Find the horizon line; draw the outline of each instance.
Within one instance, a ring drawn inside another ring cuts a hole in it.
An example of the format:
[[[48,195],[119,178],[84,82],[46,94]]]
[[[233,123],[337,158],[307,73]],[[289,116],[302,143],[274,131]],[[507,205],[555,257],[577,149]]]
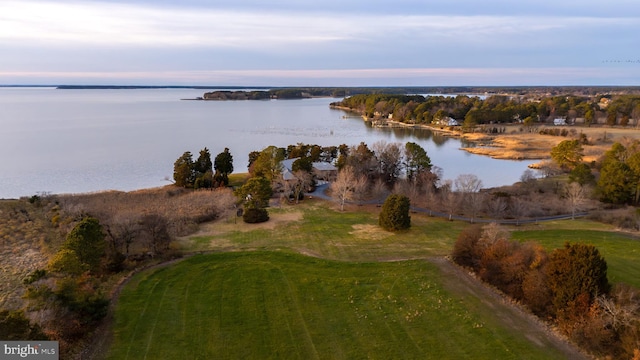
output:
[[[616,85],[612,84],[606,85],[598,84],[588,85],[514,85],[415,85],[379,85],[363,86],[355,85],[347,86],[343,85],[327,86],[305,85],[279,85],[275,86],[263,85],[173,85],[169,84],[163,85],[157,85],[137,84],[133,85],[127,84],[69,84],[62,83],[58,84],[0,84],[0,87],[57,87],[80,88],[85,87],[89,89],[94,88],[173,88],[213,89],[219,88],[224,89],[249,89],[253,88],[260,89],[306,88],[343,88],[347,89],[352,88],[458,88],[462,87],[471,88],[551,88],[571,87],[574,88],[593,87],[604,88],[608,87],[623,88],[640,88],[640,85]]]

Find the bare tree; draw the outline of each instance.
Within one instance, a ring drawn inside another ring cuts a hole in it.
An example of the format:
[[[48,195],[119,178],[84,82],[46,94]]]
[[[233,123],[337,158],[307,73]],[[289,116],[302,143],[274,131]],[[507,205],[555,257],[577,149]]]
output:
[[[520,181],[524,183],[526,183],[537,180],[536,179],[536,177],[534,171],[528,168],[528,169],[525,170],[520,177]]]
[[[527,209],[527,205],[524,200],[516,196],[512,196],[514,197],[511,197],[510,207],[510,212],[512,216],[516,219],[516,225],[519,225],[519,221],[524,215]]]
[[[112,220],[104,227],[107,233],[107,237],[112,245],[112,249],[117,252],[122,252],[122,248],[124,247],[124,254],[128,257],[130,248],[140,231],[139,221],[136,215],[131,213],[122,213],[120,214],[116,214]]]
[[[587,196],[587,191],[585,187],[576,182],[573,182],[566,185],[564,189],[564,196],[567,201],[567,204],[570,210],[572,215],[572,219],[575,219],[576,212],[581,210],[586,202]]]
[[[417,199],[420,195],[421,191],[417,182],[406,179],[400,179],[394,185],[392,193],[404,195],[411,199]]]
[[[402,167],[402,154],[400,143],[387,143],[384,141],[379,141],[373,144],[372,148],[378,161],[378,171],[382,179],[389,184],[394,184],[400,174]]]
[[[147,243],[152,254],[153,255],[159,254],[168,249],[171,241],[171,238],[168,232],[168,226],[166,218],[156,214],[143,215],[140,222],[141,230],[145,233],[146,237]]]
[[[295,203],[298,204],[300,196],[313,184],[313,176],[309,172],[302,170],[297,170],[293,174],[295,178],[292,185],[292,191],[295,199]]]
[[[372,198],[377,199],[385,199],[389,194],[389,190],[385,183],[382,179],[379,178],[375,180],[371,189],[371,194]]]
[[[504,215],[507,208],[507,201],[503,197],[494,195],[490,200],[486,202],[486,210],[492,218],[497,219],[503,219]]]
[[[460,192],[465,207],[471,216],[472,223],[483,205],[484,197],[480,192],[482,186],[482,182],[475,174],[460,174],[454,181],[455,187],[458,192]]]
[[[338,173],[336,180],[331,184],[331,188],[333,196],[341,206],[341,211],[344,211],[344,205],[346,201],[353,200],[363,192],[366,187],[367,180],[365,176],[356,174],[352,166],[347,166]]]
[[[480,243],[484,246],[488,246],[493,244],[500,240],[508,240],[510,236],[508,231],[504,227],[494,222],[489,224],[482,227],[483,231],[482,230],[482,235],[480,239]]]
[[[456,190],[463,193],[468,193],[479,192],[482,187],[482,182],[476,175],[472,174],[462,174],[457,176],[454,182]]]
[[[484,208],[486,198],[486,194],[481,192],[473,192],[465,195],[466,199],[467,208],[471,217],[471,222],[473,223],[480,212]]]
[[[459,205],[459,201],[458,194],[453,191],[452,181],[447,179],[439,189],[441,203],[449,215],[449,220],[452,220],[452,216],[458,209]]]
[[[544,161],[539,163],[538,168],[542,173],[545,177],[551,177],[559,174],[562,172],[560,168],[553,162],[549,161]]]
[[[638,321],[638,314],[640,310],[640,294],[638,290],[624,284],[617,284],[609,297],[606,295],[599,295],[596,300],[609,324],[613,329],[617,331],[621,328],[631,326]]]
[[[281,176],[273,183],[273,187],[279,191],[280,192],[279,199],[280,204],[288,202],[290,194],[293,192],[293,185],[292,181],[288,180],[286,180]]]

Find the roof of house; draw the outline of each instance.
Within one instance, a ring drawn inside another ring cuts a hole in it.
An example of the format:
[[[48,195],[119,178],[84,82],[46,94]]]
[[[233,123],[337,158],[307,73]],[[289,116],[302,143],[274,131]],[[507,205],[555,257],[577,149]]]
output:
[[[288,176],[290,176],[289,179],[293,179],[293,173],[292,166],[295,161],[300,158],[293,158],[291,159],[286,159],[282,161],[283,169],[283,177],[286,181]],[[315,170],[322,171],[336,171],[337,169],[335,166],[327,162],[313,162],[312,165]]]
[[[335,166],[327,162],[313,162],[313,168],[320,171],[334,171],[339,170]]]

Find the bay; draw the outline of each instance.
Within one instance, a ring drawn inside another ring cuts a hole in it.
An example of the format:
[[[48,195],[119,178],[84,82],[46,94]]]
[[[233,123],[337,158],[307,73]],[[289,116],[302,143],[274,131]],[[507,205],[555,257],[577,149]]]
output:
[[[472,173],[481,178],[486,188],[515,183],[531,161],[495,160],[461,151],[461,140],[435,135],[425,130],[372,128],[357,117],[345,117],[345,112],[328,108],[330,103],[339,99],[321,98],[297,100],[241,101],[196,101],[180,100],[203,96],[203,89],[137,89],[59,90],[52,88],[0,88],[0,198],[15,198],[43,192],[54,193],[80,193],[107,190],[130,190],[167,185],[172,175],[174,162],[184,151],[192,151],[195,159],[200,149],[207,147],[214,156],[228,147],[234,158],[235,172],[247,172],[248,153],[271,145],[284,146],[301,142],[326,146],[343,144],[354,145],[364,142],[370,145],[378,141],[401,142],[414,141],[426,149],[434,165],[443,169],[443,179],[452,179],[461,174]]]

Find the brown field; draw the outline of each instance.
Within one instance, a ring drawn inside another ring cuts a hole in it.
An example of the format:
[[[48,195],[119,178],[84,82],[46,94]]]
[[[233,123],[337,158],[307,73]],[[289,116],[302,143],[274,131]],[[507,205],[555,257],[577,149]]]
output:
[[[490,134],[478,133],[462,134],[463,138],[476,144],[478,146],[463,148],[465,151],[498,159],[511,159],[515,160],[536,159],[548,159],[552,148],[562,141],[573,138],[571,134],[567,137],[538,134],[544,127],[539,127],[535,133],[520,132],[521,125],[507,125],[505,134]],[[584,160],[588,162],[596,160],[617,141],[621,141],[625,138],[632,139],[640,139],[640,129],[603,127],[582,127],[564,126],[570,131],[575,130],[575,134],[585,133],[590,144],[584,146]],[[546,128],[556,128],[551,125]]]

